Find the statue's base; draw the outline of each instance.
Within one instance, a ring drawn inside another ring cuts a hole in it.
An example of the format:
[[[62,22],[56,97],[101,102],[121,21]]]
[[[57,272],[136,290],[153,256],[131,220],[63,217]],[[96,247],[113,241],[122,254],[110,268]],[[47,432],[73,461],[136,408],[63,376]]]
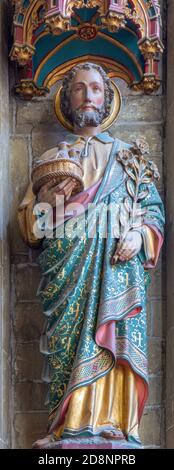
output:
[[[141,445],[139,445],[135,443],[131,443],[125,440],[113,440],[97,437],[95,438],[90,438],[68,439],[64,439],[48,444],[46,448],[49,449],[142,449]]]

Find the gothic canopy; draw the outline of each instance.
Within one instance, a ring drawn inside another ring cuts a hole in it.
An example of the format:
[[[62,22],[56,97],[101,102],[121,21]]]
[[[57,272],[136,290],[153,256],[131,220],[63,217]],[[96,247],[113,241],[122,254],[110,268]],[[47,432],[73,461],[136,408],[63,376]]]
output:
[[[146,93],[150,93],[158,88],[160,83],[159,74],[159,62],[163,47],[160,36],[161,22],[159,0],[30,0],[11,0],[14,5],[13,30],[14,41],[10,55],[11,59],[18,62],[18,83],[15,91],[29,100],[34,96],[43,96],[48,93],[52,85],[59,81],[72,66],[80,62],[89,61],[104,65],[110,77],[118,77],[123,79],[136,91],[142,90]]]

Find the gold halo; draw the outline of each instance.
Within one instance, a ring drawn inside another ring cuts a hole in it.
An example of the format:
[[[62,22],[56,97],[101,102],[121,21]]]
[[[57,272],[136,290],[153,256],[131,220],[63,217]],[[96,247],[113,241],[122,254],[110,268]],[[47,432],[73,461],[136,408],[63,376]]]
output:
[[[120,92],[116,84],[112,81],[111,81],[114,92],[114,97],[111,112],[109,116],[102,121],[101,127],[102,131],[106,131],[114,122],[117,118],[121,108],[121,102],[122,104],[121,96]],[[54,108],[55,106],[55,113],[57,117],[57,118],[63,127],[72,132],[74,129],[72,123],[66,118],[62,112],[60,104],[60,98],[62,86],[58,89],[58,90],[55,97]]]

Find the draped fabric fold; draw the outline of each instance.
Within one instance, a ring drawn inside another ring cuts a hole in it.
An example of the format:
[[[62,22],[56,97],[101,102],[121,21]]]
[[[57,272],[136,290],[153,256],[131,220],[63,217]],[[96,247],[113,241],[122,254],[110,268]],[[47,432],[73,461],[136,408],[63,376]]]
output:
[[[126,434],[134,421],[135,428],[143,410],[147,394],[148,375],[147,371],[146,296],[147,273],[144,269],[144,264],[153,261],[148,259],[149,250],[143,248],[141,254],[124,263],[118,262],[115,266],[111,266],[111,258],[115,250],[117,240],[113,235],[113,218],[109,209],[113,204],[120,204],[127,195],[126,178],[122,165],[116,161],[115,156],[121,145],[121,141],[115,140],[113,147],[102,181],[91,197],[92,207],[76,217],[71,217],[65,221],[63,238],[61,225],[56,228],[56,235],[54,239],[45,239],[42,246],[43,250],[39,258],[43,277],[38,293],[41,299],[47,322],[41,341],[41,352],[47,356],[49,369],[45,374],[45,379],[49,382],[50,432],[54,431],[57,436],[67,435],[89,434],[100,433],[104,426],[119,425],[120,419],[106,423],[108,411],[99,426],[96,422],[96,409],[92,412],[93,417],[76,426],[73,431],[71,427],[72,422],[71,413],[73,401],[77,403],[79,398],[78,394],[83,393],[83,404],[87,395],[92,408],[92,396],[104,397],[99,392],[99,386],[106,387],[111,399],[115,396],[115,386],[108,388],[105,380],[112,382],[117,372],[117,379],[120,373],[125,377],[124,390],[131,391],[126,401],[131,402],[130,396],[137,396],[137,412],[133,405],[134,415],[131,420],[131,406],[127,415],[127,424],[120,424]],[[143,202],[147,209],[147,227],[155,232],[154,256],[156,263],[162,241],[164,217],[161,200],[154,185],[149,184],[149,194]],[[69,415],[69,429],[63,424]],[[126,370],[131,374],[127,380]],[[148,230],[144,239],[148,240]],[[98,390],[93,388],[98,386]]]

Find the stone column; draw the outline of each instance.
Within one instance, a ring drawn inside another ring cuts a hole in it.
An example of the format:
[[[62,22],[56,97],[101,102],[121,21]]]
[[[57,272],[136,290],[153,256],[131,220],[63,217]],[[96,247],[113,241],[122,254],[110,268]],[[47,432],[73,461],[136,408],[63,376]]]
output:
[[[173,309],[174,303],[174,192],[173,188],[174,184],[174,145],[173,141],[174,123],[174,88],[173,83],[174,65],[173,42],[174,3],[173,0],[168,0],[168,17],[167,21],[168,29],[167,52],[168,57],[167,62],[167,121],[166,158],[166,194],[167,216],[167,311],[167,353],[166,357],[167,363],[167,377],[166,384],[167,388],[166,393],[166,444],[167,448],[174,448],[174,374],[173,370],[174,358],[174,313]]]
[[[8,180],[8,167],[9,155],[8,151],[9,133],[9,116],[8,93],[8,59],[7,36],[7,27],[8,23],[7,18],[7,0],[1,0],[0,5],[0,91],[0,181],[1,179],[0,186],[0,448],[6,448],[10,446],[9,405],[9,391],[10,387],[9,380],[10,375],[9,372],[10,363],[9,334],[10,330],[9,313],[9,260],[8,237],[9,209],[8,208],[9,195]]]

